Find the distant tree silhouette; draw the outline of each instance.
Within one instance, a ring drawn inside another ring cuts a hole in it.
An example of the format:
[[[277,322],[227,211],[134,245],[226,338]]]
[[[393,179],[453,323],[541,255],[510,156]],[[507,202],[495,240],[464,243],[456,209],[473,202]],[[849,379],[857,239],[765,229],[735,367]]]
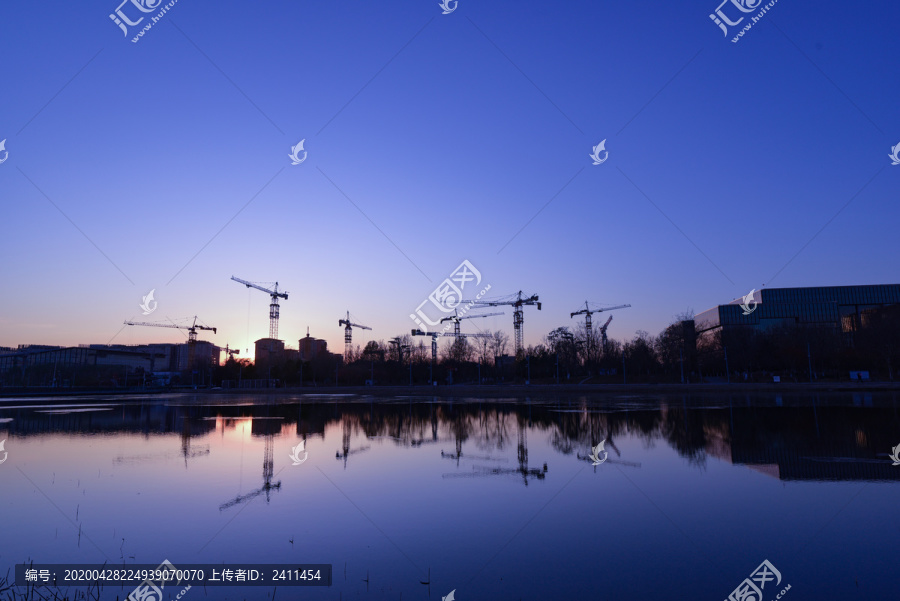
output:
[[[502,331],[499,330],[491,333],[491,338],[489,342],[489,346],[492,356],[495,357],[506,355],[508,350],[509,340],[509,336]]]
[[[626,369],[628,373],[643,377],[650,376],[658,372],[659,365],[655,349],[655,339],[645,331],[638,330],[634,338],[630,341],[624,344],[624,348]]]

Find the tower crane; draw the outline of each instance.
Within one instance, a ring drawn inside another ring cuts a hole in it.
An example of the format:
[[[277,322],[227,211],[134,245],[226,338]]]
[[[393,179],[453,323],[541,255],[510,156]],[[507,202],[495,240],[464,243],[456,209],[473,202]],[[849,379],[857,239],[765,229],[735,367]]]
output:
[[[460,321],[464,319],[480,318],[503,315],[506,313],[498,312],[474,315],[468,315],[460,316],[457,309],[452,316],[441,318],[440,323],[447,321],[452,321],[454,325],[454,336],[459,337],[460,335]]]
[[[345,326],[345,361],[348,356],[351,348],[352,336],[352,328],[354,327],[366,330],[371,330],[370,327],[351,322],[351,317],[348,310],[346,319],[339,319],[339,325]]]
[[[403,363],[403,354],[405,350],[409,350],[410,346],[404,343],[403,339],[400,337],[396,337],[389,340],[389,344],[397,347],[399,363],[402,365]]]
[[[150,322],[136,322],[127,320],[123,323],[127,325],[185,329],[189,331],[188,344],[188,369],[193,369],[195,346],[197,339],[197,330],[205,330],[212,331],[215,335],[217,328],[196,324],[198,317],[194,315],[192,325],[189,326],[172,323]]]
[[[288,299],[288,292],[278,292],[278,282],[275,282],[274,289],[269,289],[248,281],[232,276],[232,280],[245,285],[248,288],[254,288],[270,295],[271,299],[269,316],[270,318],[269,339],[278,339],[279,303],[279,298]]]
[[[514,310],[513,318],[514,324],[515,350],[517,358],[521,356],[523,352],[523,333],[524,315],[523,306],[530,305],[536,305],[538,310],[542,310],[538,295],[535,294],[527,297],[523,296],[523,292],[519,291],[516,295],[512,295],[492,300],[486,300],[463,301],[469,303],[473,306],[485,307],[490,306],[501,306],[505,305],[512,306]]]
[[[608,339],[607,338],[607,329],[613,318],[611,314],[608,319],[600,329],[601,337],[601,345],[605,352]]]
[[[263,482],[261,487],[248,493],[240,495],[227,502],[220,505],[219,510],[223,511],[232,507],[249,501],[259,496],[264,494],[268,504],[270,501],[270,492],[273,490],[280,490],[281,486],[280,480],[276,483],[272,483],[274,469],[274,462],[272,445],[274,432],[267,430],[264,434]]]
[[[482,357],[486,356],[488,340],[492,337],[486,333],[472,334],[464,334],[460,332],[460,321],[464,319],[504,315],[506,314],[501,312],[473,315],[459,316],[457,312],[452,316],[441,319],[440,322],[451,321],[454,323],[454,333],[441,333],[445,336],[452,336],[455,338],[479,338],[484,340],[483,347]]]
[[[431,336],[432,340],[431,345],[432,355],[429,380],[433,382],[433,373],[436,360],[437,346],[437,339],[441,334],[437,332],[424,332],[419,329],[411,329],[411,336]]]
[[[347,466],[347,461],[350,454],[356,454],[364,452],[370,449],[370,445],[366,445],[356,449],[351,449],[350,446],[352,430],[351,429],[351,422],[349,416],[344,415],[342,419],[342,450],[336,452],[336,459],[343,460],[344,469],[346,470]]]
[[[473,466],[473,472],[459,472],[441,475],[445,478],[472,477],[478,477],[496,475],[511,475],[522,476],[525,486],[528,486],[529,478],[535,478],[539,480],[545,479],[548,469],[547,462],[543,463],[543,468],[529,468],[527,440],[524,424],[520,418],[518,431],[517,458],[520,467],[514,469],[508,468],[492,468],[484,466]]]
[[[626,304],[609,307],[604,307],[585,301],[585,308],[571,313],[569,318],[573,318],[577,315],[585,315],[585,325],[588,350],[588,358],[593,357],[592,314],[624,308],[632,307],[630,304]],[[606,328],[609,324],[609,320],[601,329],[605,348],[606,334]]]

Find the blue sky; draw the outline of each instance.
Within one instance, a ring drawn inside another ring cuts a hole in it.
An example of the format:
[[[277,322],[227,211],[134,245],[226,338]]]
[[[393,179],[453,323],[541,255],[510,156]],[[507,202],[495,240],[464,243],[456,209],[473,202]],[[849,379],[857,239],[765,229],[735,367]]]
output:
[[[437,1],[208,3],[180,0],[135,44],[108,18],[119,2],[37,4],[18,2],[0,6],[0,30],[8,58],[0,63],[0,135],[10,156],[0,167],[0,279],[0,345],[178,341],[174,330],[121,327],[124,319],[160,320],[195,315],[220,330],[209,340],[242,348],[268,333],[268,297],[229,281],[232,275],[258,282],[278,282],[291,296],[282,302],[280,336],[292,345],[307,331],[342,349],[338,320],[348,310],[374,331],[355,333],[354,342],[389,338],[411,329],[410,312],[465,258],[477,267],[495,295],[539,293],[544,310],[525,309],[525,343],[536,343],[586,301],[633,305],[616,313],[609,335],[625,339],[641,328],[655,334],[687,307],[700,311],[762,287],[898,283],[896,190],[900,171],[887,156],[900,139],[897,21],[897,3],[779,2],[735,44],[708,18],[719,2],[459,2],[455,11],[443,16]],[[482,320],[479,326],[512,332],[511,310],[504,316]],[[149,289],[156,289],[157,311],[145,318],[138,305]],[[308,160],[294,167],[287,154],[303,138]],[[592,166],[591,148],[605,138],[608,161]],[[141,13],[130,3],[121,9],[136,19]]]

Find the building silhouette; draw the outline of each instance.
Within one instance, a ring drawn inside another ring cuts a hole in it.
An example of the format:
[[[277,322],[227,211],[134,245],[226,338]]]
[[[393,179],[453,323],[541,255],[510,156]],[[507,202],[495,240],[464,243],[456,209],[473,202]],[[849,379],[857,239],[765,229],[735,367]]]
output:
[[[878,285],[787,288],[765,288],[754,292],[752,301],[748,305],[749,313],[742,308],[743,299],[738,299],[728,304],[717,306],[696,315],[694,321],[697,334],[704,335],[750,328],[763,331],[782,326],[811,326],[828,329],[846,334],[848,338],[866,324],[869,319],[893,305],[900,305],[900,284]]]

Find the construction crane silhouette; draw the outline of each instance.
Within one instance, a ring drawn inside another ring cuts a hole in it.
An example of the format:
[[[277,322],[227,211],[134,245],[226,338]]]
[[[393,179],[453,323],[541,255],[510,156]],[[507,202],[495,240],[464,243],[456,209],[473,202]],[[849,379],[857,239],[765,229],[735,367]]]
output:
[[[351,348],[352,336],[352,328],[354,327],[366,330],[371,330],[370,327],[351,322],[351,316],[348,310],[346,319],[339,319],[339,325],[345,326],[345,333],[344,337],[345,341],[345,361],[348,356]]]
[[[454,315],[440,320],[440,324],[446,321],[452,321],[454,324],[454,331],[453,336],[458,338],[463,337],[460,331],[460,322],[462,319],[479,318],[493,316],[506,315],[502,312],[497,312],[484,314],[459,316],[457,310],[455,310]],[[485,334],[480,335],[475,335],[470,337],[483,338],[483,348],[482,357],[486,356],[488,341],[492,336]],[[480,369],[479,371],[479,380],[480,378]]]
[[[251,500],[265,493],[267,504],[270,500],[270,490],[280,490],[281,481],[272,484],[274,461],[273,457],[272,442],[275,433],[272,432],[268,423],[265,423],[266,431],[264,437],[264,448],[263,479],[264,483],[262,487],[244,495],[240,495],[229,501],[220,505],[219,510],[222,511],[234,506]]]
[[[608,339],[607,336],[607,329],[613,318],[611,314],[608,319],[600,329],[601,337],[601,346],[605,353],[607,346]]]
[[[517,454],[518,468],[491,468],[483,466],[473,466],[473,472],[443,474],[442,478],[462,478],[483,477],[497,475],[520,475],[523,479],[523,483],[528,486],[529,478],[544,479],[549,468],[545,462],[542,468],[529,468],[528,459],[527,438],[523,421],[520,418],[518,426]],[[462,454],[458,447],[456,457]]]
[[[506,305],[514,307],[513,319],[516,357],[518,358],[524,353],[523,335],[524,314],[523,307],[527,305],[536,305],[538,310],[542,310],[537,293],[528,297],[523,296],[523,292],[520,291],[516,294],[491,300],[487,299],[482,300],[462,301],[473,306],[481,307],[496,306],[504,306]]]
[[[217,328],[196,324],[198,317],[194,315],[192,324],[189,326],[172,323],[152,322],[137,322],[126,320],[125,325],[156,327],[171,328],[188,330],[189,334],[188,339],[188,369],[192,369],[194,362],[195,346],[197,339],[197,330],[204,330],[213,331],[214,335],[217,331]]]
[[[233,359],[235,354],[240,354],[240,353],[239,349],[231,349],[229,344],[226,344],[226,348],[224,350],[227,355],[229,360]]]
[[[343,460],[343,466],[346,471],[348,457],[352,454],[356,454],[364,452],[370,449],[369,445],[363,446],[357,449],[350,449],[350,441],[352,432],[350,420],[345,416],[342,420],[342,450],[336,452],[336,459]]]
[[[210,451],[208,445],[200,450],[191,450],[191,436],[192,438],[191,425],[192,419],[186,415],[183,420],[181,438],[181,454],[184,458],[185,466],[186,470],[188,467],[188,459],[200,456],[209,455]]]
[[[437,339],[441,334],[437,332],[428,333],[417,329],[411,329],[411,336],[431,336],[432,340],[431,344],[432,356],[431,361],[429,382],[434,382],[433,374],[436,361],[437,345]]]
[[[254,283],[246,281],[236,277],[232,276],[232,280],[245,285],[248,288],[254,288],[270,295],[271,299],[269,316],[270,318],[269,339],[278,339],[278,329],[279,313],[280,309],[279,304],[279,298],[288,299],[288,292],[278,292],[278,282],[275,282],[273,289],[269,289]]]
[[[487,455],[489,456],[465,454],[460,451],[456,453],[446,453],[441,449],[441,458],[455,461],[458,467],[461,459],[480,460],[485,461],[508,462],[508,458],[498,458]]]
[[[410,349],[410,346],[406,344],[402,344],[403,342],[402,338],[396,337],[389,340],[389,344],[397,347],[398,357],[399,362],[402,366],[403,362],[403,352]]]
[[[631,305],[627,304],[609,307],[600,307],[599,305],[585,301],[585,308],[571,313],[569,318],[573,318],[578,315],[585,315],[586,342],[588,349],[588,357],[590,360],[593,356],[592,315],[591,314],[631,307]],[[601,329],[601,333],[603,338],[603,347],[605,350],[606,342],[606,329],[611,321],[611,317]]]
[[[470,315],[458,316],[458,310],[454,310],[454,315],[440,319],[440,323],[443,323],[447,321],[452,321],[454,325],[454,331],[453,335],[459,337],[460,335],[460,321],[465,319],[480,318],[493,316],[506,315],[502,312],[485,313],[487,314]]]

